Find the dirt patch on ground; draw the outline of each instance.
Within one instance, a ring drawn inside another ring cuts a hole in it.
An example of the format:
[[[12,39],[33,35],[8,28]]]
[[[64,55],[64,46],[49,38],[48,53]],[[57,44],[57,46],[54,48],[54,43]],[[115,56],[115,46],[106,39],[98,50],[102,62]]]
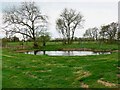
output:
[[[21,53],[28,52],[30,50],[16,50],[16,52]]]
[[[97,82],[103,85],[108,87],[112,87],[116,86],[116,84],[108,82],[109,81],[98,80]]]
[[[88,71],[85,71],[82,70],[78,71],[73,73],[75,73],[77,78],[75,79],[79,80],[84,77],[87,77],[91,75],[92,74]]]
[[[120,50],[112,50],[112,52],[120,52]]]

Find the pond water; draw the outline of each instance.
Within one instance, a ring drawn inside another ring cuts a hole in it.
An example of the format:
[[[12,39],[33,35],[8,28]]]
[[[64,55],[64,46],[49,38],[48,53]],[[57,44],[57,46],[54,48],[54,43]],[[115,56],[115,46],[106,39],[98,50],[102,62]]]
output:
[[[28,52],[25,52],[25,54],[29,54],[38,55],[43,55],[56,56],[80,56],[93,55],[107,54],[111,54],[111,52],[100,52],[86,51],[32,51]]]

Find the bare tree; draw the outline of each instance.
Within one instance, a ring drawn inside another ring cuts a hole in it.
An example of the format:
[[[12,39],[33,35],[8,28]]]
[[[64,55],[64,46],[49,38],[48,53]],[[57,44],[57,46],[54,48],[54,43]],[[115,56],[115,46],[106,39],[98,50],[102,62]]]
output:
[[[92,28],[87,29],[83,36],[87,38],[93,39],[94,40],[98,40],[99,33],[99,29],[96,27]]]
[[[7,31],[15,33],[19,33],[28,37],[32,39],[33,39],[34,43],[34,47],[37,47],[38,45],[36,39],[37,35],[39,35],[41,31],[41,28],[44,28],[44,23],[48,22],[47,21],[47,16],[41,14],[40,10],[39,9],[34,2],[23,2],[19,8],[15,8],[15,7],[10,10],[6,10],[2,12],[4,13],[3,16],[3,20],[5,25],[6,25],[5,27]]]
[[[120,40],[120,32],[118,30],[117,39]]]
[[[62,34],[64,41],[68,43],[69,45],[73,40],[75,32],[76,29],[82,27],[83,25],[82,26],[84,19],[83,21],[83,17],[79,11],[77,14],[76,10],[70,9],[65,8],[58,19],[56,21],[56,28],[59,32],[60,33]]]
[[[99,34],[99,29],[97,27],[93,27],[95,28],[92,28],[92,35],[93,33],[94,40],[98,40]]]
[[[113,22],[110,24],[109,30],[107,31],[108,35],[110,41],[112,41],[118,38],[115,36],[117,36],[118,28],[118,24]]]
[[[86,38],[92,39],[93,38],[91,32],[91,28],[88,28],[85,32],[83,36]]]
[[[101,26],[100,37],[102,40],[102,41],[106,41],[104,40],[107,39],[107,35],[106,31],[107,31],[109,26],[107,25],[103,25],[105,26]]]
[[[117,39],[116,35],[117,35],[118,28],[118,24],[113,22],[109,24],[101,27],[100,35],[104,38],[102,39],[107,39],[111,42],[115,39]]]

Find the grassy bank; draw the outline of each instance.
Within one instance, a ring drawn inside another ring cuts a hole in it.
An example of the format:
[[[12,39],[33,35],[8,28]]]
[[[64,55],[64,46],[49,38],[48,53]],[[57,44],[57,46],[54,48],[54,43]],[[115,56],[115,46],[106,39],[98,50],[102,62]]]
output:
[[[7,49],[3,49],[2,58],[3,59],[2,62],[3,70],[2,74],[3,78],[3,88],[74,88],[78,87],[83,88],[110,88],[117,87],[118,79],[117,75],[118,73],[118,68],[117,70],[118,64],[118,53],[113,53],[109,55],[105,55],[85,56],[69,56],[71,57],[65,56],[66,57],[62,56],[63,57],[57,56],[51,56],[43,55],[45,56],[33,55],[29,55],[21,53],[17,53],[11,50]],[[48,43],[47,47],[46,47],[43,49],[50,50],[55,50],[59,48],[57,47],[63,47],[58,45],[55,46]],[[107,45],[109,46],[103,47],[106,49],[109,47],[109,49],[115,49],[118,47],[114,45]],[[85,44],[84,47],[95,48],[96,48],[94,43],[94,46]],[[79,48],[74,43],[72,47],[77,48]],[[63,46],[66,47],[71,47],[71,45],[69,46]]]

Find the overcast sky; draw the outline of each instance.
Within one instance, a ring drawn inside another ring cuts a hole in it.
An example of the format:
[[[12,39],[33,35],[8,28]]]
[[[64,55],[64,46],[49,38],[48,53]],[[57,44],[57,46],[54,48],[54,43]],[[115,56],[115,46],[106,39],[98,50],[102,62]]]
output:
[[[49,18],[49,31],[51,34],[52,38],[60,37],[60,36],[56,30],[55,27],[55,23],[56,19],[60,16],[59,15],[64,8],[71,8],[76,10],[81,13],[84,17],[85,21],[84,24],[84,28],[82,29],[78,29],[75,33],[75,34],[77,37],[81,37],[87,28],[96,27],[94,26],[99,27],[102,25],[107,24],[108,24],[112,22],[117,22],[118,20],[118,0],[39,0],[39,2],[37,1],[37,5],[41,8],[40,9],[44,15],[45,13]],[[18,6],[21,1],[23,1],[24,0],[19,0],[19,2],[16,1],[18,0],[9,0],[9,2],[6,0],[5,0],[1,2],[0,9],[0,20],[3,20],[1,19],[2,15],[2,10],[4,9],[8,9],[13,6],[13,5]],[[0,31],[0,38],[4,36],[4,33]],[[32,1],[36,1],[36,0],[29,0]],[[29,1],[27,0],[26,0],[24,1]],[[1,22],[0,24],[1,26]]]

